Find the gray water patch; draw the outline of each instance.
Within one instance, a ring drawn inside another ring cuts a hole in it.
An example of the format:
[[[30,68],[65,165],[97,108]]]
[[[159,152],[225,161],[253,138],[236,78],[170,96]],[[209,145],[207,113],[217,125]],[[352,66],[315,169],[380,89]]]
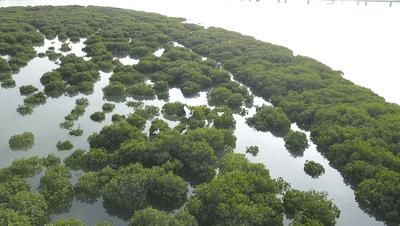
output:
[[[126,226],[128,223],[120,218],[110,215],[103,206],[103,201],[101,198],[93,203],[88,203],[82,202],[74,198],[72,205],[68,213],[58,214],[56,215],[54,214],[50,217],[52,221],[59,219],[65,219],[73,217],[74,218],[80,219],[87,223],[87,224],[91,226],[104,221],[108,221],[112,223],[113,226]]]
[[[138,64],[140,60],[132,58],[129,56],[125,56],[127,57],[119,58],[115,58],[113,59],[117,59],[124,65],[134,65]]]
[[[164,48],[159,48],[161,49],[157,49],[154,53],[155,56],[157,57],[161,57],[165,50]]]
[[[185,46],[175,41],[173,43],[174,48],[175,47],[185,48]]]
[[[9,61],[11,57],[8,55],[0,55],[0,58],[5,59],[3,60]]]
[[[68,39],[64,41],[60,41],[57,36],[56,38],[50,40],[48,39],[44,39],[44,45],[38,47],[34,47],[35,51],[38,53],[45,53],[50,47],[54,48],[54,53],[59,53],[65,56],[69,54],[74,54],[79,57],[83,57],[86,61],[91,59],[91,57],[86,57],[86,53],[82,50],[87,46],[83,43],[88,39],[84,38],[81,38],[79,42],[73,43],[75,42],[72,42]],[[60,50],[62,44],[68,44],[68,45],[71,50],[65,52]]]

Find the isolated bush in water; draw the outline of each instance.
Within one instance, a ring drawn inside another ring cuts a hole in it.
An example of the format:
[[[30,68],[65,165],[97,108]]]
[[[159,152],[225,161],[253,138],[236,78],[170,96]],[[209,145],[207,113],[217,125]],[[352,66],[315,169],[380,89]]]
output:
[[[24,100],[24,104],[27,105],[36,106],[47,103],[46,102],[46,96],[43,92],[39,92],[37,93],[32,95],[25,98]]]
[[[58,141],[56,145],[56,146],[59,151],[70,150],[74,147],[71,141],[67,140],[65,141]]]
[[[309,147],[306,134],[302,132],[298,131],[289,131],[287,135],[284,137],[285,145],[286,148],[292,156],[297,157],[302,157],[305,150],[305,149]]]
[[[308,159],[304,165],[304,171],[309,175],[314,178],[318,178],[320,176],[325,173],[325,171],[324,167],[320,164],[313,161],[308,161]]]
[[[259,147],[257,146],[248,146],[250,147],[246,147],[246,153],[251,154],[253,156],[257,156],[257,155],[259,152]]]
[[[70,135],[75,136],[81,136],[82,135],[84,131],[82,129],[78,128],[76,129],[70,130],[69,133]]]
[[[105,120],[105,113],[103,112],[96,112],[90,115],[90,119],[96,122],[100,122],[104,120]]]
[[[37,91],[38,91],[38,89],[32,85],[25,85],[27,86],[22,86],[19,88],[21,96],[22,95],[28,95],[32,94]]]
[[[19,213],[29,217],[32,225],[43,225],[48,222],[50,212],[48,208],[48,204],[44,198],[40,193],[36,193],[25,191],[21,191],[16,194],[12,199],[9,205]]]
[[[114,110],[115,106],[114,104],[110,103],[104,103],[102,107],[103,112],[108,113],[112,112]]]
[[[23,116],[28,115],[33,113],[33,109],[35,109],[30,105],[18,105],[17,110],[17,112]]]
[[[7,79],[1,82],[1,87],[4,88],[13,88],[17,85],[16,84],[15,80],[11,79]]]
[[[9,141],[9,145],[12,150],[26,150],[31,149],[34,143],[34,137],[33,133],[29,132],[23,132],[25,133],[15,135],[10,138]]]

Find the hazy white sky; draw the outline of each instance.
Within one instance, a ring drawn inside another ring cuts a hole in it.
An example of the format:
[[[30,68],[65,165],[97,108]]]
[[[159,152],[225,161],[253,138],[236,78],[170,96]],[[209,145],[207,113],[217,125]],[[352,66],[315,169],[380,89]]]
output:
[[[243,33],[271,43],[283,45],[292,49],[295,53],[312,57],[334,68],[345,72],[344,77],[356,83],[371,89],[391,102],[400,103],[400,96],[397,89],[400,79],[400,31],[399,27],[400,17],[400,3],[394,3],[392,7],[382,3],[369,3],[366,8],[363,3],[357,6],[356,2],[345,2],[337,1],[332,5],[330,1],[325,2],[314,0],[310,0],[310,5],[306,4],[307,0],[288,0],[287,4],[279,3],[275,0],[263,0],[259,2],[243,0],[119,0],[61,0],[0,0],[0,6],[30,4],[34,5],[53,4],[78,4],[110,6],[155,12],[170,16],[183,17],[206,26],[217,26]]]

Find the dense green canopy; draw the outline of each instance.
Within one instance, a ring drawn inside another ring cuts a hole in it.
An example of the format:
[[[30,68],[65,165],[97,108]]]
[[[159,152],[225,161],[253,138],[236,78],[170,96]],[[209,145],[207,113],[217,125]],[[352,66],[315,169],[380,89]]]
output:
[[[34,144],[34,134],[30,132],[22,132],[24,133],[14,135],[11,137],[10,138],[8,142],[11,149],[14,150],[27,150],[31,148]]]

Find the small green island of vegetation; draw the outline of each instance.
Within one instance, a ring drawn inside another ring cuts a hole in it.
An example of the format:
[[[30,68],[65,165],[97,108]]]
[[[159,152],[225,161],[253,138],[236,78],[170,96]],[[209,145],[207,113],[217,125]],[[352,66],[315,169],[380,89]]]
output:
[[[259,147],[257,146],[248,146],[250,147],[246,147],[246,153],[250,154],[255,157],[259,152]]]
[[[325,171],[324,167],[320,164],[314,161],[309,161],[307,160],[304,165],[304,169],[305,173],[309,175],[314,178],[318,178],[320,176],[325,173]]]
[[[115,104],[109,103],[104,103],[102,107],[103,112],[105,113],[109,113],[113,111],[115,107]]]
[[[31,149],[34,144],[34,134],[30,132],[24,132],[24,133],[13,135],[9,140],[9,145],[11,149],[16,151],[20,150],[24,150],[25,151]]]
[[[60,151],[71,150],[74,146],[71,141],[67,140],[65,141],[58,141],[56,145],[57,149]]]
[[[104,120],[105,120],[105,113],[103,112],[94,112],[94,113],[90,115],[90,119],[96,122],[100,122]]]
[[[297,157],[302,157],[305,150],[305,149],[309,147],[309,146],[306,134],[302,132],[298,131],[289,131],[285,137],[284,136],[285,146],[286,148],[292,156]]]
[[[38,89],[32,85],[25,85],[27,86],[22,86],[19,88],[21,95],[29,95],[35,93],[37,90],[38,92]]]

